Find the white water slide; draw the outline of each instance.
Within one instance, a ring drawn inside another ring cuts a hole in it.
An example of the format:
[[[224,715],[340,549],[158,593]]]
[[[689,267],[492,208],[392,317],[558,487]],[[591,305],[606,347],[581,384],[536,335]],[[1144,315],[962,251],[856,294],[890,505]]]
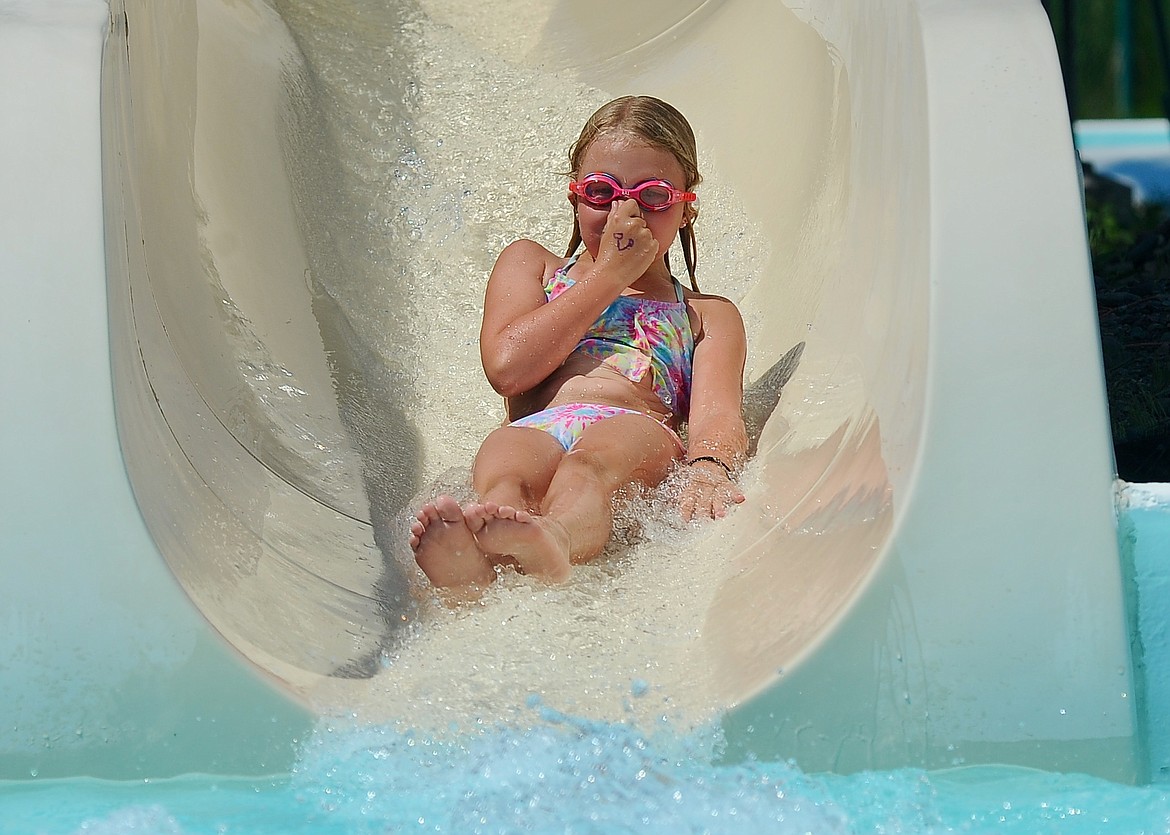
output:
[[[441,222],[459,216],[459,256],[364,257],[336,219],[371,213],[328,140],[346,133],[335,113],[378,115],[329,103],[306,34],[327,26],[253,0],[117,1],[19,5],[0,19],[3,327],[3,607],[0,611],[0,777],[281,769],[319,712],[442,728],[455,716],[525,720],[524,698],[613,721],[667,713],[682,724],[719,717],[730,756],[793,757],[809,771],[1004,762],[1135,779],[1141,771],[1105,401],[1076,167],[1055,51],[1040,3],[1029,0],[686,0],[528,4],[514,15],[434,0],[385,31],[379,54],[403,66],[404,111],[390,118],[414,156],[386,158],[364,175],[409,174],[400,222],[386,237],[439,252]],[[499,408],[478,375],[473,337],[482,282],[508,228],[467,239],[466,231],[561,210],[549,228],[565,230],[562,150],[597,104],[632,91],[673,101],[697,127],[709,168],[699,278],[737,269],[751,277],[728,289],[749,321],[751,382],[801,343],[804,349],[744,478],[749,500],[728,520],[687,532],[658,524],[677,556],[649,535],[559,590],[508,577],[483,606],[452,614],[431,605],[401,544],[411,500],[454,463],[466,463]],[[482,108],[475,85],[507,87],[530,111],[497,112],[437,135],[428,101],[462,92]],[[447,39],[470,62],[456,84],[414,84],[408,73],[439,72],[427,38]],[[408,333],[400,322],[421,320],[434,285],[464,282],[466,294],[437,298],[461,330]],[[491,149],[493,164],[456,189],[437,155],[452,146]],[[521,208],[483,192],[494,181],[554,193],[555,201]],[[374,275],[374,284],[331,285],[330,271]],[[441,271],[473,265],[457,282]]]

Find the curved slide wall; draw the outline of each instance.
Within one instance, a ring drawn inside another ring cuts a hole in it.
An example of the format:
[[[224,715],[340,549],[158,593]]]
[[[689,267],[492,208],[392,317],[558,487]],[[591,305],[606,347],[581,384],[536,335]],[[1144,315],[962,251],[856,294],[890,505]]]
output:
[[[1113,518],[1107,425],[1075,171],[1054,51],[1039,4],[1027,2],[659,2],[620,7],[627,26],[616,32],[568,1],[552,8],[530,59],[611,93],[650,91],[679,104],[768,241],[764,275],[740,303],[753,327],[751,378],[801,341],[803,361],[761,436],[746,503],[721,542],[728,565],[706,612],[695,613],[701,645],[688,676],[705,682],[723,707],[731,752],[794,757],[808,770],[1004,761],[1132,779],[1139,769],[1127,635]],[[212,1],[173,5],[115,0],[103,74],[108,332],[91,298],[77,329],[47,289],[38,315],[80,342],[63,357],[41,352],[31,378],[73,380],[80,360],[100,366],[85,378],[92,399],[115,402],[124,460],[150,539],[134,511],[114,445],[112,416],[95,409],[76,431],[108,492],[71,498],[51,563],[46,511],[28,515],[5,549],[30,600],[10,614],[9,656],[25,659],[3,684],[22,721],[0,737],[4,773],[163,774],[186,770],[254,770],[278,764],[313,709],[338,708],[337,694],[359,690],[412,611],[408,572],[388,552],[394,512],[409,503],[420,433],[405,405],[369,395],[394,390],[393,376],[371,387],[343,317],[311,285],[302,218],[283,163],[289,97],[298,94],[299,55],[281,20],[265,4]],[[26,437],[65,411],[58,393],[22,378],[12,384],[31,395]],[[73,471],[67,449],[21,455],[19,472]],[[374,443],[352,416],[375,412],[381,429]],[[107,338],[113,368],[100,369]],[[252,679],[237,654],[262,672]]]

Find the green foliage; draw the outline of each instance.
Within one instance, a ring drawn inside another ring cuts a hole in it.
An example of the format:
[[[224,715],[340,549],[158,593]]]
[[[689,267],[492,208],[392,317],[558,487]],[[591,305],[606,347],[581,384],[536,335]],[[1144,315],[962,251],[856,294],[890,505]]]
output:
[[[1157,203],[1138,204],[1131,209],[1123,211],[1112,203],[1086,197],[1086,219],[1089,245],[1095,272],[1102,278],[1102,267],[1114,259],[1125,256],[1143,234],[1152,234],[1167,221],[1168,215],[1166,207]]]
[[[1086,205],[1088,240],[1094,262],[1133,245],[1135,238],[1135,232],[1130,226],[1119,222],[1117,210],[1111,204],[1089,200]]]
[[[1160,117],[1166,115],[1165,104],[1166,81],[1160,59],[1152,4],[1146,0],[1048,0],[1047,5],[1066,78],[1073,82],[1076,100],[1073,114],[1075,118]],[[1074,14],[1072,56],[1065,36],[1069,12]]]

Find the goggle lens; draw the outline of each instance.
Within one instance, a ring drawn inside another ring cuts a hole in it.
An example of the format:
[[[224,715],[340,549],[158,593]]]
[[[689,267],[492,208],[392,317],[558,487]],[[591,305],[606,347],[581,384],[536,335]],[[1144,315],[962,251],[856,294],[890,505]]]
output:
[[[671,191],[662,186],[653,184],[647,184],[640,191],[636,199],[641,205],[656,208],[664,208],[671,205]]]
[[[587,201],[599,205],[603,205],[612,203],[616,196],[616,191],[613,185],[607,181],[598,179],[591,181],[587,180],[582,183],[582,189],[581,194]]]

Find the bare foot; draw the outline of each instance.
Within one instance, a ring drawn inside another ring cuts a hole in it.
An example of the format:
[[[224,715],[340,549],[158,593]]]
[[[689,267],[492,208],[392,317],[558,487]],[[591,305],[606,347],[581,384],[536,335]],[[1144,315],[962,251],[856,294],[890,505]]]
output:
[[[442,588],[489,585],[495,578],[495,572],[491,564],[477,544],[464,516],[463,510],[454,498],[441,494],[433,502],[423,505],[411,526],[410,542],[416,561],[433,585]]]
[[[571,570],[568,533],[562,525],[554,520],[533,515],[509,505],[500,506],[491,501],[480,504],[470,504],[464,510],[468,528],[484,551],[512,556],[526,574],[552,582],[562,582],[568,579]]]

